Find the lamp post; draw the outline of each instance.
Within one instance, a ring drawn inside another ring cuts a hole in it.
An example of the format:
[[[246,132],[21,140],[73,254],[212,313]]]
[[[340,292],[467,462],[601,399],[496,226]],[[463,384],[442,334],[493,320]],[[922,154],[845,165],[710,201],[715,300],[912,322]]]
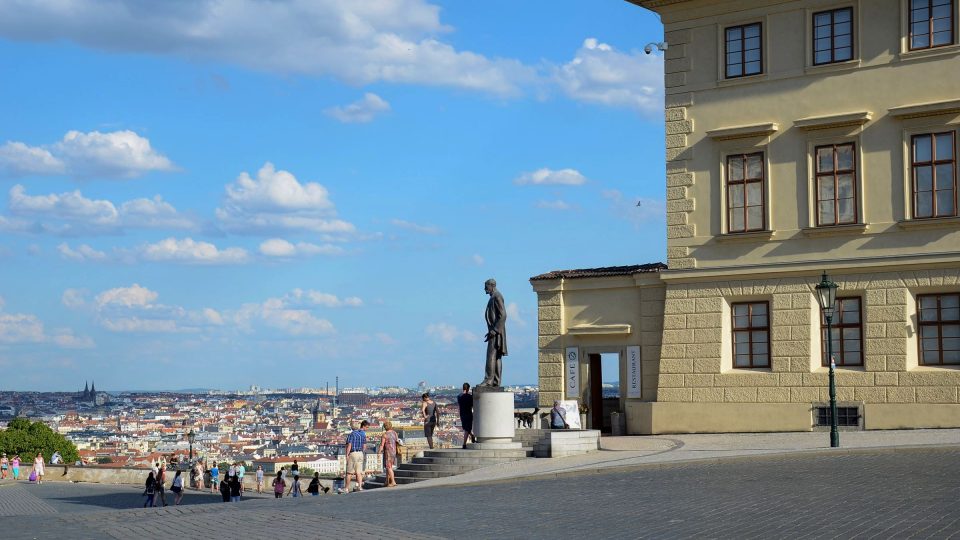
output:
[[[827,324],[827,356],[829,360],[829,389],[831,424],[830,437],[830,447],[839,447],[839,437],[837,419],[836,390],[835,383],[835,365],[832,346],[832,320],[835,313],[837,284],[829,280],[826,272],[824,272],[821,281],[816,287],[818,301],[824,318]]]
[[[196,434],[192,428],[187,435],[189,443],[189,458],[192,464],[194,455],[193,452],[193,445],[196,438]]]

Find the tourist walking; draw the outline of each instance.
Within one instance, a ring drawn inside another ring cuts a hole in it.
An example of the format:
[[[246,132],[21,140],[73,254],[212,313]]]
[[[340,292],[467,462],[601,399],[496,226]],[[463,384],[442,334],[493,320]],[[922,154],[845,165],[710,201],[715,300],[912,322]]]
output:
[[[383,466],[386,477],[386,487],[392,487],[396,486],[394,471],[398,449],[398,435],[392,428],[392,422],[386,421],[382,424],[385,430],[381,437],[380,446]]]
[[[238,474],[236,474],[229,478],[229,484],[230,502],[240,502],[242,491],[242,486],[240,478]]]
[[[156,493],[155,502],[157,506],[167,506],[167,503],[165,499],[165,471],[164,467],[159,467],[157,476],[155,477],[156,483]]]
[[[294,497],[301,497],[302,495],[301,487],[299,481],[299,475],[294,474],[292,482],[288,494]]]
[[[14,480],[18,480],[20,475],[20,464],[21,460],[19,455],[14,455],[11,461],[11,465],[12,475]]]
[[[369,423],[364,419],[360,424],[358,429],[354,428],[352,432],[347,436],[345,452],[346,456],[345,492],[350,493],[351,475],[355,475],[357,483],[357,491],[362,491],[362,480],[365,464],[364,450],[366,443],[366,435],[365,431]]]
[[[320,483],[319,472],[314,472],[314,476],[308,486],[307,491],[312,496],[319,496],[321,489],[322,489]]]
[[[183,479],[181,475],[181,471],[177,470],[174,478],[172,482],[171,489],[176,495],[174,505],[179,505],[183,497],[184,492],[183,487]]]
[[[153,471],[150,472],[145,482],[145,489],[143,495],[146,495],[146,500],[143,506],[145,508],[154,506],[155,490],[156,490],[155,477]]]
[[[568,429],[569,425],[566,420],[566,410],[561,406],[561,402],[559,400],[555,400],[554,405],[550,413],[550,425],[552,429]]]
[[[475,443],[477,438],[472,434],[473,418],[473,396],[470,392],[470,383],[464,382],[462,386],[463,393],[459,395],[457,399],[462,428],[464,432],[463,444],[463,448],[466,449],[468,441]]]
[[[9,460],[5,452],[0,458],[0,480],[7,478],[8,469],[9,465]]]
[[[258,465],[256,473],[257,494],[262,493],[263,484],[264,480],[264,472],[262,466]]]
[[[231,476],[227,476],[219,483],[219,489],[222,498],[222,502],[230,502],[230,487],[229,483]]]
[[[299,476],[299,469],[298,462],[295,458],[292,465],[290,469],[293,476]]]
[[[220,480],[219,475],[219,467],[215,461],[210,471],[210,476],[211,492],[215,493],[218,489]]]
[[[424,425],[424,433],[430,450],[434,448],[433,435],[435,430],[439,424],[439,413],[437,405],[427,392],[422,395],[421,412]]]
[[[243,491],[243,485],[246,468],[242,462],[237,465],[236,473],[239,479],[241,494]]]
[[[277,472],[277,476],[273,479],[272,485],[274,490],[275,498],[282,498],[285,490],[286,484],[281,472]]]
[[[34,472],[36,476],[37,484],[42,484],[42,480],[45,473],[45,467],[44,460],[42,452],[38,452],[38,453],[34,461]]]
[[[195,471],[195,477],[196,485],[197,489],[201,490],[205,489],[204,474],[204,469],[199,461],[194,465]]]

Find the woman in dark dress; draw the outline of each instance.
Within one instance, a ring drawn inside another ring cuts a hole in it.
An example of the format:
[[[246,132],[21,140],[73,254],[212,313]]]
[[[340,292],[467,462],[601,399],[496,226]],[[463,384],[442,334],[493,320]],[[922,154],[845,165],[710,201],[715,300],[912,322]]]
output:
[[[241,495],[242,491],[242,486],[239,475],[235,475],[229,478],[229,484],[230,502],[240,502]]]
[[[144,495],[146,496],[146,500],[143,507],[151,507],[154,505],[154,501],[156,490],[156,483],[154,474],[151,470],[145,482],[145,488]]]
[[[220,482],[220,491],[222,498],[222,502],[230,502],[231,496],[230,479],[233,477],[227,476],[224,480]]]

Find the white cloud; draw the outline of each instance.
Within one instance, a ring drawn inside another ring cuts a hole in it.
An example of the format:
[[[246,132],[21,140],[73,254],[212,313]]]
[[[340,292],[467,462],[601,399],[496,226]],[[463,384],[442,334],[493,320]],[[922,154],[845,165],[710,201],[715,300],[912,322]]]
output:
[[[64,291],[61,298],[62,304],[69,309],[78,309],[84,307],[86,303],[87,290],[69,288]]]
[[[5,304],[5,301],[3,297],[1,295],[0,298],[0,310],[2,310]]]
[[[663,109],[663,69],[662,58],[657,55],[646,55],[639,51],[627,53],[618,51],[609,45],[599,42],[594,38],[587,38],[571,61],[554,69],[553,80],[568,97],[580,101],[614,107],[626,107],[654,117],[660,117]]]
[[[517,324],[521,326],[526,326],[526,321],[521,317],[521,313],[518,304],[512,302],[507,304],[506,309],[508,319]]]
[[[140,247],[138,253],[144,260],[160,262],[173,262],[189,264],[241,264],[249,261],[249,256],[246,250],[234,247],[222,249],[208,242],[196,241],[191,238],[178,239],[170,237],[153,244],[147,244]]]
[[[316,306],[337,308],[340,307],[360,307],[364,304],[361,298],[353,296],[340,299],[338,296],[328,293],[312,290],[293,289],[290,293],[279,299],[270,299],[266,302],[273,302],[277,305],[284,307],[295,306]]]
[[[354,225],[336,218],[335,208],[325,187],[315,182],[300,183],[292,173],[282,170],[276,170],[273,164],[268,162],[259,171],[255,179],[244,171],[234,183],[226,186],[226,196],[221,207],[216,210],[216,215],[225,229],[232,232],[256,234],[282,230],[297,230],[336,235],[352,235],[355,231]]]
[[[361,307],[364,303],[362,299],[354,296],[342,298],[330,293],[312,290],[305,290],[297,288],[280,297],[272,297],[259,304],[245,304],[231,316],[239,328],[253,333],[258,325],[277,330],[289,336],[301,337],[318,336],[335,333],[335,326],[328,320],[317,315],[313,312],[320,308],[338,308]]]
[[[342,247],[330,244],[319,245],[303,242],[299,242],[295,244],[283,239],[274,238],[262,242],[259,247],[260,253],[268,257],[287,258],[291,258],[301,256],[326,255],[340,255],[346,252]]]
[[[97,250],[86,244],[80,244],[76,249],[72,248],[66,243],[61,243],[56,248],[63,258],[79,262],[96,261],[103,261],[107,259],[107,253]]]
[[[558,200],[549,201],[543,200],[537,201],[535,205],[538,208],[552,210],[562,211],[569,210],[573,208],[573,206],[566,202],[558,199]]]
[[[85,336],[76,336],[70,329],[61,329],[56,332],[52,338],[53,342],[62,348],[69,349],[89,349],[95,347],[95,343],[92,338]]]
[[[485,264],[485,258],[478,254],[473,254],[471,258],[471,261],[477,266],[481,266]]]
[[[75,335],[71,329],[57,329],[52,336],[47,334],[43,323],[38,317],[32,314],[15,313],[11,314],[0,312],[0,344],[35,344],[52,343],[62,348],[90,348],[94,346],[93,340],[88,337]],[[0,297],[0,309],[3,309],[3,301]]]
[[[194,221],[178,213],[176,209],[157,195],[150,199],[142,198],[124,202],[118,207],[111,201],[86,198],[79,190],[57,194],[28,195],[23,185],[15,185],[10,189],[8,203],[11,214],[23,218],[32,218],[38,220],[33,224],[21,219],[16,227],[12,223],[5,228],[34,232],[44,232],[62,235],[116,234],[128,228],[164,228],[187,229],[196,227]]]
[[[205,328],[224,325],[220,314],[214,310],[207,308],[198,311],[155,303],[160,294],[136,283],[128,287],[120,287],[104,291],[96,296],[93,303],[96,319],[102,327],[113,332],[124,333],[155,333],[198,332]]]
[[[552,170],[548,168],[542,168],[532,172],[523,173],[515,179],[514,183],[518,185],[582,185],[588,180],[578,171],[574,169],[570,169]]]
[[[129,287],[123,287],[111,289],[105,291],[96,296],[95,301],[98,307],[114,305],[126,307],[143,307],[148,306],[158,298],[159,294],[136,283]]]
[[[64,174],[80,178],[135,178],[151,171],[170,171],[176,168],[168,158],[153,149],[149,140],[129,130],[104,133],[93,131],[86,133],[73,130],[66,133],[62,140],[51,145],[39,147],[33,147],[21,142],[8,142],[0,148],[0,172],[7,176],[42,175],[59,175]]]
[[[338,0],[294,0],[282,2],[197,0],[188,2],[104,2],[96,0],[74,0],[67,2],[43,1],[0,4],[0,35],[9,39],[42,42],[70,41],[100,50],[175,55],[193,59],[223,61],[270,72],[331,76],[359,86],[380,81],[458,87],[500,95],[518,94],[518,84],[534,75],[532,69],[515,60],[493,59],[467,51],[459,51],[436,37],[452,30],[440,23],[440,7],[423,0],[370,0],[357,2]]]
[[[338,106],[327,109],[325,113],[343,123],[366,123],[370,122],[377,116],[390,110],[391,108],[388,102],[377,95],[372,93],[365,93],[362,99],[345,106]]]
[[[409,230],[420,233],[430,235],[436,235],[442,233],[439,227],[432,225],[424,225],[399,219],[391,219],[391,224],[399,228]]]
[[[446,344],[452,344],[456,342],[475,342],[479,340],[478,336],[470,331],[462,330],[453,325],[446,323],[431,323],[425,329],[425,335],[438,342]]]

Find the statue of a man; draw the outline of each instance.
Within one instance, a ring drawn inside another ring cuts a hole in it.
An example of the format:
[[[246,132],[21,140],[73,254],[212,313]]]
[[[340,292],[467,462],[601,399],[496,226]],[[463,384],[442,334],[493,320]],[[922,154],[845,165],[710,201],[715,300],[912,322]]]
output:
[[[490,297],[486,308],[485,317],[488,329],[484,340],[487,344],[485,379],[477,386],[492,387],[501,387],[502,357],[507,355],[506,329],[505,324],[507,316],[503,297],[496,287],[496,280],[488,279],[484,285],[484,290]]]

